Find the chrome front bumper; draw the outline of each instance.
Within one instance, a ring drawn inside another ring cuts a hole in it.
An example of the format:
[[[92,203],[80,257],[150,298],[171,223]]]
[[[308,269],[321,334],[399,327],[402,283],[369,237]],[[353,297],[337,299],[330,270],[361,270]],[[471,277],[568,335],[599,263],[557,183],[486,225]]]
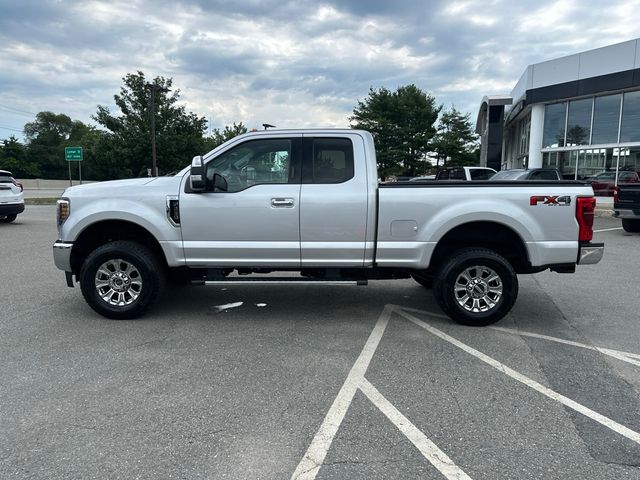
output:
[[[589,243],[587,244],[581,245],[579,249],[578,262],[576,262],[580,265],[586,265],[599,263],[602,258],[604,253],[604,243]]]
[[[65,242],[58,240],[53,245],[53,251],[54,263],[57,268],[66,272],[71,272],[72,270],[70,262],[71,250],[74,244],[70,242]]]

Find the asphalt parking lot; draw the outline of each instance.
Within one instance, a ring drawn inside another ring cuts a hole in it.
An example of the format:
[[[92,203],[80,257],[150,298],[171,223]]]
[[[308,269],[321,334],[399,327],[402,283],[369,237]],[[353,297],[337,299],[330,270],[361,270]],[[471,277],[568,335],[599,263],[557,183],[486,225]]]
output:
[[[0,243],[3,252],[0,286],[0,478],[282,479],[293,478],[342,479],[374,478],[492,479],[501,478],[640,479],[640,234],[625,234],[617,219],[596,217],[596,240],[607,243],[602,263],[580,268],[574,276],[546,272],[520,278],[520,296],[513,311],[493,328],[465,328],[443,317],[430,292],[411,280],[372,282],[369,287],[307,286],[245,286],[177,288],[166,292],[159,304],[141,321],[111,321],[98,316],[84,303],[79,288],[67,289],[63,274],[52,265],[51,245],[56,237],[53,206],[29,206],[14,224],[0,225]]]

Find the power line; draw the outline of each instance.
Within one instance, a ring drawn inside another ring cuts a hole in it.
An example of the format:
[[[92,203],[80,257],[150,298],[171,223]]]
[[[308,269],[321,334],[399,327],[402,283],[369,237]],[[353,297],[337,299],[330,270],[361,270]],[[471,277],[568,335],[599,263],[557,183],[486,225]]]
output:
[[[0,106],[0,110],[4,113],[6,114],[21,115],[27,117],[32,118],[35,116],[30,114],[16,111],[13,111],[4,107]]]
[[[23,133],[24,130],[22,129],[15,129],[15,128],[2,125],[0,125],[0,128],[3,129],[9,130],[17,132]]]
[[[17,109],[16,108],[5,105],[0,104],[0,107],[17,112],[24,113],[22,114],[27,114],[32,116],[36,116],[36,114],[35,113],[23,110]]]

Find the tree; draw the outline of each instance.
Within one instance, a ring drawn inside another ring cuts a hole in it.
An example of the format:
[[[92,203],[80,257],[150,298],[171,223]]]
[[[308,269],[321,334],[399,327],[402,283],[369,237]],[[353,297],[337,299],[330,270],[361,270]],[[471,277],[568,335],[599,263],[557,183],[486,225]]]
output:
[[[0,168],[11,171],[16,178],[36,178],[39,174],[38,166],[27,156],[27,147],[18,141],[16,137],[12,135],[9,139],[5,139],[0,146]]]
[[[210,137],[205,138],[206,146],[206,150],[208,151],[212,150],[218,146],[235,137],[242,134],[247,133],[248,129],[241,121],[238,125],[234,122],[232,126],[225,126],[223,130],[218,129],[214,129]]]
[[[27,163],[34,164],[33,175],[39,175],[45,178],[61,179],[67,177],[68,167],[64,157],[64,147],[69,146],[75,146],[90,128],[82,122],[75,120],[64,114],[58,114],[48,111],[38,112],[34,121],[25,124],[24,129],[27,142]]]
[[[463,114],[454,107],[449,110],[442,112],[438,125],[436,137],[433,142],[433,148],[437,157],[437,166],[442,161],[444,166],[448,166],[456,165],[465,166],[474,165],[479,163],[479,158],[477,141],[478,137],[475,133],[470,117],[470,113]]]
[[[431,141],[436,132],[434,124],[442,107],[436,105],[434,97],[412,84],[407,86],[399,87],[394,93],[383,87],[377,90],[371,87],[367,98],[363,101],[358,101],[350,119],[352,128],[365,129],[373,134],[375,141],[379,175],[384,178],[390,175],[402,174],[412,176],[425,171],[429,164],[426,159],[426,154],[429,150]]]
[[[139,71],[135,74],[127,74],[123,79],[124,85],[114,99],[121,115],[113,115],[108,107],[100,105],[93,119],[106,130],[106,135],[101,140],[102,160],[113,167],[109,173],[119,176],[143,176],[151,166],[150,95],[144,73]],[[177,105],[180,95],[180,90],[171,91],[172,79],[159,76],[152,81],[155,85],[155,107],[157,155],[157,163],[159,171],[164,173],[179,169],[189,164],[192,157],[203,152],[205,145],[203,134],[206,129],[206,119],[186,110],[185,106]]]

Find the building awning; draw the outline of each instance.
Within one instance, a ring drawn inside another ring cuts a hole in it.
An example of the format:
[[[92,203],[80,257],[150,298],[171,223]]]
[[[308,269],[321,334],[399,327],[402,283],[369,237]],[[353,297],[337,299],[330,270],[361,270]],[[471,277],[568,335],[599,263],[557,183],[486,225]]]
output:
[[[511,105],[513,100],[511,96],[505,95],[494,95],[492,96],[485,96],[482,100],[479,110],[477,118],[476,127],[476,133],[482,134],[484,121],[486,121],[488,108],[492,106],[502,106]]]

